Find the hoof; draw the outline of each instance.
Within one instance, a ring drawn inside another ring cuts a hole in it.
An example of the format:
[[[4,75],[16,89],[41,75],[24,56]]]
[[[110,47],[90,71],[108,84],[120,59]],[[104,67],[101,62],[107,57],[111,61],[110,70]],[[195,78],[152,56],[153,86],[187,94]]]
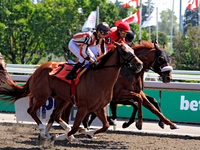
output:
[[[85,130],[85,128],[83,128],[79,130],[79,134],[80,133],[84,134]]]
[[[163,129],[164,129],[164,123],[161,121],[159,121],[158,125]]]
[[[136,122],[136,127],[138,130],[142,130],[142,124],[140,124]]]
[[[79,132],[80,133],[87,135],[94,136],[94,132],[95,134],[96,130],[88,130],[84,128],[82,129],[80,129]]]
[[[67,136],[68,141],[71,142],[81,142],[81,141],[77,139],[72,135],[71,136]]]
[[[55,140],[55,136],[56,135],[52,136],[50,140],[53,141]]]
[[[40,133],[38,136],[38,140],[41,141],[42,141],[46,138],[43,136],[42,137]]]
[[[88,135],[86,136],[90,139],[94,139],[98,137],[94,136]]]
[[[130,126],[132,123],[126,122],[124,122],[122,126],[122,128],[126,128]]]
[[[107,119],[109,123],[109,125],[117,126],[116,125],[116,119],[113,120],[111,117],[107,117]]]
[[[67,136],[68,133],[64,134],[58,135],[54,135],[51,139],[55,141],[59,141],[64,140],[68,137]]]
[[[174,130],[172,129],[179,129],[179,127],[175,124],[173,125],[172,126],[171,124],[170,129]]]

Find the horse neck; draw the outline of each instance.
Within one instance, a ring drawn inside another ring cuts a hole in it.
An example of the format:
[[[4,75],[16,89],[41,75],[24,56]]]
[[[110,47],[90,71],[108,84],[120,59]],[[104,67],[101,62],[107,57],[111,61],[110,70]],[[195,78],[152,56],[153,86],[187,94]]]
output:
[[[107,89],[113,88],[114,85],[118,77],[120,70],[121,67],[116,67],[116,65],[117,65],[119,61],[118,60],[117,50],[114,50],[110,57],[109,58],[106,62],[104,66],[105,66],[105,68],[103,68],[93,71],[91,71],[91,79],[93,78],[96,83],[96,84],[100,85],[105,86],[105,89],[107,86]],[[107,66],[114,66],[112,67],[106,67]]]
[[[135,51],[136,56],[142,61],[144,65],[143,69],[144,71],[149,68],[146,67],[150,67],[152,64],[154,60],[155,56],[155,50],[153,49],[140,49],[142,50],[138,49],[139,50]]]

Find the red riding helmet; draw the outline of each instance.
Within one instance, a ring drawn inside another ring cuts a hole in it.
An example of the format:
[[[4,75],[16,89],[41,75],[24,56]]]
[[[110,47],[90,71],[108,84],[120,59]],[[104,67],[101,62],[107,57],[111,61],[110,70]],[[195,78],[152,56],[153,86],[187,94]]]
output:
[[[130,27],[128,23],[126,22],[122,22],[118,24],[117,29],[120,30],[127,32],[130,32]]]

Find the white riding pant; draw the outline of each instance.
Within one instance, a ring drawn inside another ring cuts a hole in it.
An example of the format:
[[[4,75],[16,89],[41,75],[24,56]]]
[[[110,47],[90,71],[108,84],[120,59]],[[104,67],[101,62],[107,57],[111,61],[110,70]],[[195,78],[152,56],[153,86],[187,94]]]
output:
[[[73,54],[77,57],[79,58],[79,62],[82,63],[85,61],[85,64],[89,63],[89,61],[84,59],[80,54],[80,47],[75,44],[71,39],[68,45],[68,47]],[[96,47],[88,47],[87,51],[86,52],[91,58],[97,61],[96,56],[95,58],[95,54],[97,55],[100,50],[99,50],[98,46],[94,46]]]

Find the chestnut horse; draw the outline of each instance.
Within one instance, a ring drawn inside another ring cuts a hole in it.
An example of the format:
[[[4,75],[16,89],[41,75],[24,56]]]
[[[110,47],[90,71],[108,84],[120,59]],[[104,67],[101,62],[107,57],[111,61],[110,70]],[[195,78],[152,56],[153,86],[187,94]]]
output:
[[[169,64],[169,57],[166,52],[166,51],[161,48],[156,44],[152,45],[152,42],[142,41],[142,45],[133,45],[132,48],[137,56],[143,62],[144,66],[141,72],[137,73],[135,73],[125,67],[122,67],[116,83],[115,84],[113,92],[113,99],[116,103],[125,104],[128,102],[133,103],[135,99],[134,98],[136,93],[140,94],[143,100],[141,104],[148,109],[153,113],[159,117],[165,124],[170,125],[171,130],[172,129],[177,129],[178,127],[174,123],[170,121],[160,112],[151,104],[147,98],[145,93],[143,93],[143,79],[141,78],[146,70],[150,69],[159,74],[160,78],[163,82],[164,83],[168,83],[171,81],[172,77],[171,73],[172,69],[172,68]],[[64,115],[65,116],[65,120],[68,121],[69,115],[70,110],[72,106],[69,105],[67,110]],[[140,119],[136,122],[136,126],[140,131],[142,128],[142,123]],[[138,111],[142,111],[142,107],[139,103],[138,106]],[[132,112],[135,113],[137,112]]]
[[[71,86],[70,84],[48,74],[60,63],[56,62],[47,62],[43,64],[34,72],[23,86],[16,85],[16,84],[9,80],[6,80],[5,76],[0,75],[0,79],[4,81],[8,85],[0,87],[0,101],[15,102],[20,98],[25,97],[31,95],[33,98],[33,104],[29,107],[28,112],[35,121],[39,126],[40,131],[41,129],[40,135],[43,139],[45,135],[50,139],[49,131],[55,119],[67,132],[66,134],[53,138],[56,140],[62,140],[66,138],[71,141],[74,140],[73,134],[76,133],[83,119],[88,112],[94,111],[97,116],[101,121],[103,125],[102,128],[92,133],[93,134],[97,134],[106,131],[109,127],[106,116],[105,107],[112,99],[112,93],[114,85],[120,72],[121,66],[125,65],[134,71],[137,72],[141,71],[143,63],[136,57],[133,51],[129,46],[124,43],[115,43],[111,50],[105,55],[98,58],[99,62],[95,70],[89,69],[81,78],[79,82],[76,87],[77,101],[77,105],[78,109],[76,115],[72,128],[60,118],[62,111],[72,102],[71,97]],[[54,97],[57,101],[57,105],[52,114],[46,128],[39,119],[36,114],[36,112],[47,100],[49,96]],[[136,95],[134,99],[137,99],[140,104],[141,98]],[[142,121],[142,116],[138,110],[138,116]]]
[[[11,76],[9,76],[11,75],[7,73],[6,68],[7,65],[3,58],[1,52],[0,55],[0,74],[2,74],[2,76],[6,76],[4,77],[8,79],[6,80],[12,80]],[[0,84],[4,85],[2,84],[6,83],[2,80],[0,80]]]

